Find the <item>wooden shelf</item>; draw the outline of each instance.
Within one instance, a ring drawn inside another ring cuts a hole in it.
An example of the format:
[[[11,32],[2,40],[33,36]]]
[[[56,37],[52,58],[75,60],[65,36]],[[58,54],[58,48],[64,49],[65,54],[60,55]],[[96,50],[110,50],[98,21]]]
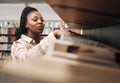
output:
[[[69,26],[73,28],[77,26],[75,25],[79,26],[77,28],[87,29],[94,28],[98,27],[111,25],[118,24],[120,23],[120,10],[119,12],[120,4],[119,6],[120,0],[110,0],[112,1],[106,0],[91,0],[93,1],[85,0],[45,0],[55,11]],[[82,27],[83,26],[85,27]]]
[[[0,42],[0,44],[12,44],[14,42]]]
[[[0,34],[0,36],[15,36],[15,34]]]
[[[11,50],[0,50],[0,52],[11,52]]]

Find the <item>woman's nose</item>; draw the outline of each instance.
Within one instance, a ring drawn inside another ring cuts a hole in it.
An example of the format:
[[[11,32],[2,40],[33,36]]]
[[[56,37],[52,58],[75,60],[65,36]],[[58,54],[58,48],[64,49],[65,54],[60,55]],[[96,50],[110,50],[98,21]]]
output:
[[[43,23],[43,21],[42,20],[38,20],[38,23]]]

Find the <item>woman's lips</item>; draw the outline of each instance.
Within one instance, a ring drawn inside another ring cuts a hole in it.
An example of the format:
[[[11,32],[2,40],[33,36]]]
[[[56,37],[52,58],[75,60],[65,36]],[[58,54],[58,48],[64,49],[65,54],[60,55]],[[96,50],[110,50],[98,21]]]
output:
[[[43,26],[39,26],[38,28],[43,28]]]
[[[42,26],[37,27],[41,30],[43,30],[44,27]]]

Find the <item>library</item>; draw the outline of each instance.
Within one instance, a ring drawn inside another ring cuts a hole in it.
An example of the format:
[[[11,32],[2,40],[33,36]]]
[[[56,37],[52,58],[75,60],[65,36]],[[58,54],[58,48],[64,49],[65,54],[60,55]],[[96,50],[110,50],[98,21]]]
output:
[[[14,83],[50,83],[120,83],[120,10],[119,12],[120,4],[119,6],[120,0],[91,0],[93,1],[85,0],[28,0],[0,0],[0,11],[1,9],[0,16],[0,83],[9,83],[7,82]]]

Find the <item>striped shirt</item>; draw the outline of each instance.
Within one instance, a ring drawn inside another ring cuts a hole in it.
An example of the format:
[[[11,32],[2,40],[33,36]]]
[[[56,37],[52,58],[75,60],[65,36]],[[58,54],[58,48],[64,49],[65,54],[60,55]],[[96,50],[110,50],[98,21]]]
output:
[[[11,53],[12,59],[17,60],[24,61],[26,59],[31,58],[35,56],[43,56],[46,52],[48,48],[50,42],[56,39],[53,33],[51,32],[49,35],[41,40],[40,43],[35,45],[35,40],[34,40],[31,38],[27,36],[22,34],[20,39],[14,42],[13,43],[11,47]]]

